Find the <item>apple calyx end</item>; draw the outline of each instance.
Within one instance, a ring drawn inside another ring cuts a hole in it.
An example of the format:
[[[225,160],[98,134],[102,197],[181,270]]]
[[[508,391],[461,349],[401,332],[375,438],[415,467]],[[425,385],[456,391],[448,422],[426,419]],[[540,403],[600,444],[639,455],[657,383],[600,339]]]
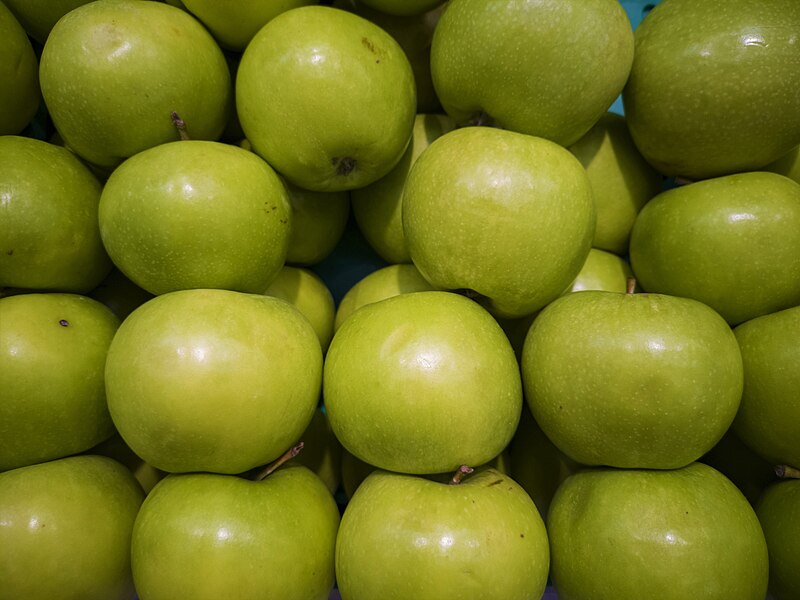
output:
[[[268,465],[262,470],[257,473],[253,479],[255,481],[260,481],[264,479],[285,463],[299,454],[304,446],[304,442],[300,441],[294,446],[290,448],[274,461]]]
[[[330,160],[335,169],[336,176],[348,176],[356,169],[357,163],[356,159],[349,157],[335,157]]]
[[[800,469],[787,465],[777,465],[774,469],[777,476],[782,479],[800,479]]]
[[[170,115],[171,120],[173,124],[177,130],[179,134],[181,141],[186,141],[190,139],[187,130],[186,124],[184,120],[179,116],[177,112],[172,111]]]
[[[474,470],[473,468],[466,465],[461,465],[454,474],[451,479],[448,483],[448,485],[456,485],[460,484],[465,476],[472,473]]]

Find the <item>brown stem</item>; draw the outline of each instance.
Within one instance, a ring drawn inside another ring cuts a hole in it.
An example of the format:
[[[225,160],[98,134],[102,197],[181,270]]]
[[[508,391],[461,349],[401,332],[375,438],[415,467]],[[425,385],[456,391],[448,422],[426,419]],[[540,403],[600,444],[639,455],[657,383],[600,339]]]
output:
[[[636,279],[633,277],[628,277],[626,280],[626,293],[629,294],[634,294],[634,293],[636,286]]]
[[[176,113],[178,112],[173,111],[170,116],[173,124],[178,131],[181,140],[184,141],[190,140],[187,130],[186,124],[184,120]]]
[[[452,477],[449,483],[451,485],[456,485],[460,484],[465,476],[473,472],[474,470],[473,468],[466,465],[461,465]]]
[[[277,459],[268,465],[261,471],[257,473],[253,479],[255,481],[260,481],[268,476],[282,465],[299,454],[304,446],[304,442],[301,441],[296,445],[292,447]]]
[[[800,469],[787,465],[779,465],[775,467],[775,472],[778,477],[784,479],[800,479]]]

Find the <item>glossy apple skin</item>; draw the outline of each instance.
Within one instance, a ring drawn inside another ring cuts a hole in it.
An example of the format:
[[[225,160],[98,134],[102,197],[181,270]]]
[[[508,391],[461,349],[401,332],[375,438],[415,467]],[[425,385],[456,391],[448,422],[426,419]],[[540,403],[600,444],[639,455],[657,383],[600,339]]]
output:
[[[326,600],[334,582],[334,548],[339,519],[338,509],[329,491],[318,477],[301,465],[279,469],[261,481],[251,481],[237,477],[205,473],[169,475],[154,488],[143,505],[134,527],[132,545],[133,576],[140,600],[215,599],[281,598],[287,600]]]
[[[592,290],[624,293],[627,289],[627,280],[634,275],[627,261],[619,256],[593,247],[589,252],[586,261],[568,291],[573,292]]]
[[[260,294],[277,275],[285,262],[290,234],[290,209],[285,188],[272,168],[256,155],[241,148],[216,142],[191,140],[164,144],[144,151],[127,160],[113,172],[103,189],[98,214],[100,233],[107,251],[118,268],[138,286],[156,295],[181,289],[216,288]]]
[[[28,34],[40,43],[44,44],[50,32],[57,21],[68,12],[78,7],[88,3],[93,0],[3,0],[3,2],[15,15]]]
[[[307,191],[285,181],[291,209],[291,227],[286,259],[287,263],[298,266],[309,266],[321,262],[332,252],[342,237],[350,214],[350,195],[347,191],[330,193]]]
[[[81,296],[69,294],[23,294],[0,299],[0,384],[3,400],[0,404],[0,471],[17,468],[82,452],[111,436],[115,431],[105,402],[104,371],[107,352],[120,321],[111,311],[97,301]]]
[[[395,599],[446,600],[461,598],[491,598],[497,600],[541,598],[547,580],[549,553],[545,526],[535,506],[523,489],[508,477],[493,469],[486,469],[467,478],[456,486],[408,475],[379,471],[370,474],[356,490],[343,515],[336,546],[336,575],[342,597],[351,600]]]
[[[374,183],[351,192],[353,214],[360,230],[372,248],[385,260],[390,263],[410,263],[411,259],[404,236],[402,218],[402,200],[404,185],[413,164],[431,142],[455,127],[455,123],[448,116],[418,114],[415,119],[411,142],[397,166],[388,174]]]
[[[469,289],[477,293],[480,302],[498,317],[521,317],[535,312],[560,295],[578,274],[588,255],[595,226],[595,215],[590,186],[585,170],[574,156],[554,143],[527,135],[485,127],[467,127],[446,133],[434,141],[415,162],[406,181],[402,203],[403,229],[412,261],[431,284],[440,289]]]
[[[662,471],[599,469],[580,472],[567,478],[554,496],[547,522],[551,552],[551,576],[560,600],[640,600],[646,598],[677,600],[701,597],[705,600],[763,600],[766,594],[768,571],[767,547],[755,512],[736,487],[722,475],[707,465],[694,463],[682,469]]]
[[[800,70],[797,65],[797,37],[800,30],[800,5],[794,0],[768,0],[756,4],[748,0],[731,0],[722,4],[690,0],[664,0],[651,11],[636,30],[633,68],[623,94],[624,109],[632,136],[644,157],[662,173],[696,180],[758,169],[784,155],[800,142],[800,113],[797,109],[797,90],[800,85]]]
[[[800,306],[755,318],[735,328],[734,332],[740,347],[744,366],[744,388],[741,404],[733,428],[743,441],[759,455],[775,464],[800,465],[800,403],[796,402],[800,394],[800,319]]]
[[[522,406],[520,377],[512,348],[499,326],[485,310],[467,298],[446,292],[429,291],[404,294],[362,307],[348,318],[335,334],[327,355],[324,370],[324,397],[332,428],[344,447],[359,458],[378,467],[399,472],[425,474],[453,471],[463,464],[479,466],[497,456],[509,442],[517,426]]]
[[[585,291],[565,295],[538,314],[526,337],[521,364],[526,400],[539,425],[558,448],[578,463],[629,468],[673,469],[688,465],[713,447],[729,427],[738,409],[743,386],[742,360],[735,337],[725,321],[711,309],[695,300],[652,294],[626,294],[598,291]]]
[[[319,343],[311,325],[294,307],[279,299],[224,290],[186,290],[159,296],[141,306],[124,321],[110,347],[106,367],[106,386],[109,409],[117,429],[134,452],[153,466],[168,472],[207,471],[221,473],[239,473],[274,460],[297,440],[312,418],[319,396],[322,360]]]
[[[313,191],[340,191],[364,186],[387,174],[400,159],[408,143],[413,125],[416,103],[413,73],[403,50],[391,36],[377,26],[354,14],[325,6],[306,6],[283,13],[265,25],[253,39],[242,56],[236,82],[236,104],[242,128],[255,151],[294,184]]]
[[[24,129],[35,115],[41,100],[38,78],[38,61],[25,31],[14,15],[4,4],[0,2],[0,79],[4,84],[0,91],[0,135],[15,135]]]
[[[0,136],[0,213],[0,287],[88,293],[111,271],[111,263],[102,244],[97,223],[97,216],[101,185],[94,175],[68,150],[42,141],[16,136]]]
[[[151,147],[180,138],[170,116],[173,110],[185,121],[190,137],[199,140],[217,139],[222,133],[232,104],[230,74],[222,52],[206,29],[186,12],[163,3],[128,0],[105,0],[84,5],[65,15],[50,32],[41,57],[40,77],[43,96],[56,128],[71,149],[89,162],[111,169],[127,157]]]
[[[55,598],[80,598],[86,600],[130,600],[134,593],[131,573],[130,552],[131,533],[144,493],[132,474],[123,466],[110,458],[99,456],[76,456],[17,469],[0,474],[0,575],[3,581],[0,596],[4,600],[51,600]]]
[[[475,124],[476,120],[487,120],[502,128],[548,139],[565,146],[572,144],[585,134],[609,108],[623,88],[632,64],[634,37],[625,11],[616,0],[540,2],[513,0],[500,4],[483,0],[450,0],[434,32],[431,53],[431,64],[434,86],[445,110],[460,125]]]
[[[765,490],[756,507],[756,512],[762,527],[766,540],[769,553],[770,575],[769,585],[770,591],[776,600],[792,600],[800,596],[800,480],[789,480],[776,483]]]
[[[433,9],[444,2],[441,0],[360,0],[366,5],[378,11],[393,15],[402,16],[408,16],[417,15]]]
[[[754,172],[732,175],[695,183],[664,192],[649,202],[639,213],[631,234],[630,262],[639,284],[646,291],[693,298],[715,309],[732,325],[800,304],[800,184],[774,173]]]

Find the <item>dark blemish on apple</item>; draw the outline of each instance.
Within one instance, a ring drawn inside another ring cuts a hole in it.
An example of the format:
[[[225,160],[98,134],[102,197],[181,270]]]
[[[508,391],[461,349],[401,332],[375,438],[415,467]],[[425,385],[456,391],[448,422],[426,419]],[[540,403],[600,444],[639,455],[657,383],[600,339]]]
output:
[[[370,51],[375,54],[377,54],[378,53],[376,48],[373,42],[366,37],[362,37],[361,40],[362,45],[363,45]]]
[[[524,536],[525,538],[524,533],[520,533],[520,538],[524,538]]]
[[[280,219],[280,223],[283,224],[288,224],[288,220],[286,219]]]
[[[330,160],[335,169],[336,175],[347,176],[355,170],[357,162],[356,160],[350,157],[335,157]]]
[[[14,252],[14,251],[15,250],[11,249],[6,252],[6,253],[8,256],[12,256]]]
[[[486,486],[489,487],[493,486],[499,484],[500,484],[504,481],[501,479],[497,479],[499,480],[494,481]]]
[[[378,64],[380,63],[380,60],[378,59],[376,59],[375,63]]]
[[[67,327],[69,326],[69,322],[67,320],[63,319],[59,321],[59,324],[63,327]]]

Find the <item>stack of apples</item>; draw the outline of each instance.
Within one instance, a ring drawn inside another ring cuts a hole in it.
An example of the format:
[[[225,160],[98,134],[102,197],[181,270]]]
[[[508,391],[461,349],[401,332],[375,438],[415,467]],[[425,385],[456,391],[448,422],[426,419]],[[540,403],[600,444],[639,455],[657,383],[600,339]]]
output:
[[[537,600],[544,595],[563,600],[751,600],[800,598],[800,3],[796,0],[661,0],[633,32],[626,10],[645,4],[615,0],[170,0],[1,0],[0,19],[0,599],[165,600],[185,599],[376,600]],[[607,112],[621,93],[625,116]]]

